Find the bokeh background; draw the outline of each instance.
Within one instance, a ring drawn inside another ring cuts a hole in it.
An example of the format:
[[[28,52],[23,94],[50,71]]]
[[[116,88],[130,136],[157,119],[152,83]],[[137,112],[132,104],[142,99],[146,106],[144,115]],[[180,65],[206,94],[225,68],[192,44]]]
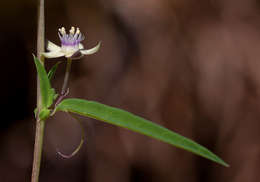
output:
[[[70,83],[70,96],[94,100],[113,106],[122,108],[149,119],[196,141],[210,149],[230,164],[231,168],[226,168],[184,151],[135,133],[90,119],[80,118],[84,123],[86,141],[82,149],[75,157],[65,160],[56,153],[57,148],[68,155],[78,145],[81,135],[80,126],[68,115],[59,113],[47,122],[40,181],[89,182],[204,182],[258,182],[260,177],[260,68],[260,2],[255,0],[87,0],[46,0],[46,38],[58,44],[57,29],[63,26],[68,29],[72,26],[78,26],[87,38],[83,43],[88,49],[102,40],[102,47],[98,53],[73,62]],[[0,2],[0,34],[1,66],[0,77],[1,81],[0,164],[0,182],[30,181],[34,140],[35,121],[32,114],[36,104],[36,72],[31,54],[36,52],[36,36],[37,4],[36,0],[10,0]],[[61,88],[65,66],[63,58],[46,60],[47,68],[59,61],[63,61],[58,70],[53,84],[58,92]]]

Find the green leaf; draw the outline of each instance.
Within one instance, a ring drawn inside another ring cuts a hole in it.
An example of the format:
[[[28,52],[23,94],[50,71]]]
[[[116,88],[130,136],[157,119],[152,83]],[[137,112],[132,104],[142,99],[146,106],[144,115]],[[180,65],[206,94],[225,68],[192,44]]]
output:
[[[41,99],[42,107],[44,108],[48,108],[52,105],[54,97],[55,94],[54,89],[51,88],[51,85],[47,75],[46,71],[44,67],[40,62],[38,58],[34,56],[34,60],[36,67],[40,83]]]
[[[48,75],[49,80],[51,81],[56,71],[58,66],[61,62],[58,62],[49,70]]]
[[[112,107],[96,102],[79,99],[64,99],[57,107],[57,111],[62,111],[74,113],[92,118],[111,124],[125,128],[159,140],[172,145],[186,150],[198,155],[206,158],[227,167],[230,166],[213,153],[204,147],[193,141],[163,127],[159,125],[145,119],[123,110]]]

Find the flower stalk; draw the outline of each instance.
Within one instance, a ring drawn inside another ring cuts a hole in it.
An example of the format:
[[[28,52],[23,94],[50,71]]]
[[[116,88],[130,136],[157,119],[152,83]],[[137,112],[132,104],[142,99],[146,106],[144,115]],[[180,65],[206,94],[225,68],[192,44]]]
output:
[[[37,113],[36,124],[35,138],[34,153],[31,182],[38,182],[39,180],[40,168],[41,164],[42,148],[43,144],[44,132],[45,121],[39,119],[39,115]],[[38,13],[37,42],[37,57],[40,58],[40,62],[44,65],[44,56],[41,55],[42,52],[44,52],[44,40],[45,40],[44,36],[45,32],[44,9],[44,0],[38,0]],[[40,111],[42,107],[41,98],[40,84],[39,77],[37,77],[37,105],[38,111]]]
[[[72,59],[70,58],[68,58],[67,62],[65,75],[63,84],[62,88],[61,95],[65,95],[67,91],[69,76],[71,68]]]
[[[64,80],[63,82],[61,94],[58,98],[55,104],[55,107],[53,113],[54,114],[56,110],[57,105],[68,95],[69,91],[68,84],[69,78],[71,67],[72,59],[68,58],[66,66],[66,70]]]

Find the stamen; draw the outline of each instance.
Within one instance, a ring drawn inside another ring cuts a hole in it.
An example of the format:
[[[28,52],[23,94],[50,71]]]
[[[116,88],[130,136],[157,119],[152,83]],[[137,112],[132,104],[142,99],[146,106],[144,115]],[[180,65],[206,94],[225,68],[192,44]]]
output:
[[[61,34],[64,35],[66,34],[66,31],[64,27],[58,29]]]
[[[73,35],[75,34],[75,27],[72,26],[70,30],[70,34]]]
[[[66,31],[64,27],[62,27],[62,31],[65,35],[66,33]]]
[[[80,32],[79,28],[77,28],[76,33],[76,34],[80,34]]]

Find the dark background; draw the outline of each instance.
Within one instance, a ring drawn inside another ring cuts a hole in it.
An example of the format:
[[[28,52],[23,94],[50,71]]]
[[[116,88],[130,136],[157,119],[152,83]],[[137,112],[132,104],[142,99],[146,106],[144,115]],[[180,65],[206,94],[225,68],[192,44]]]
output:
[[[46,122],[46,129],[40,181],[136,182],[169,182],[258,182],[260,177],[260,106],[260,16],[259,1],[246,0],[84,0],[46,0],[46,38],[59,44],[57,33],[59,27],[79,26],[86,38],[83,44],[88,48],[92,47],[102,40],[102,47],[98,53],[73,62],[70,80],[70,96],[94,100],[110,105],[122,108],[151,120],[192,139],[207,147],[229,163],[232,167],[226,168],[184,151],[135,133],[83,117],[86,140],[81,150],[74,158],[64,160],[56,152],[57,148],[67,154],[73,151],[80,139],[81,133],[79,125],[68,115],[61,113]],[[36,0],[10,0],[0,2],[0,41],[1,67],[0,76],[1,80],[0,165],[0,181],[7,182],[30,181],[34,140],[35,121],[32,114],[36,104],[36,72],[31,54],[36,52],[36,25],[37,17]],[[53,85],[59,92],[62,84],[65,65],[65,58],[45,60],[48,68],[59,60],[64,61],[57,71]]]

